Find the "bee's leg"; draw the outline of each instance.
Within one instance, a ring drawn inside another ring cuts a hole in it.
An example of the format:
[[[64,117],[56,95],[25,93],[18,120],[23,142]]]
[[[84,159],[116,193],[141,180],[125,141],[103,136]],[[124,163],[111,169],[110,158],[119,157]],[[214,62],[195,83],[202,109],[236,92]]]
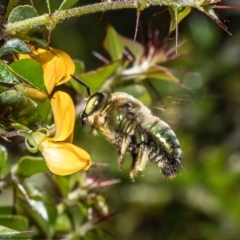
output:
[[[131,154],[132,158],[132,163],[130,173],[130,177],[132,181],[133,182],[134,182],[136,174],[137,173],[136,170],[137,154],[135,153],[133,153]]]
[[[133,181],[134,179],[138,172],[142,172],[145,168],[146,164],[148,160],[148,149],[146,145],[145,144],[141,144],[138,148],[138,150],[137,154],[132,154],[132,164],[130,173],[130,177]]]
[[[119,164],[121,170],[123,167],[124,161],[124,157],[126,153],[127,149],[131,139],[130,136],[126,135],[125,138],[124,136],[121,144],[121,148],[119,150],[118,164]]]
[[[135,133],[136,127],[136,123],[131,121],[127,121],[122,129],[122,131],[124,134],[123,138],[122,139],[122,143],[120,145],[118,161],[118,163],[121,169],[123,167],[124,159],[124,157],[127,151],[127,149],[131,141],[131,136]]]

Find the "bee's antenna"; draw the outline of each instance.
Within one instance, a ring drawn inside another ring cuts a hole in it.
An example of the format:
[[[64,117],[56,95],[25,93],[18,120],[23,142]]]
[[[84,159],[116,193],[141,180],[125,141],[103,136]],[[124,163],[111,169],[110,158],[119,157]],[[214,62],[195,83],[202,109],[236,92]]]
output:
[[[75,80],[85,87],[87,91],[87,93],[90,97],[91,95],[90,90],[89,86],[88,86],[78,78],[75,76],[71,74],[70,76]]]

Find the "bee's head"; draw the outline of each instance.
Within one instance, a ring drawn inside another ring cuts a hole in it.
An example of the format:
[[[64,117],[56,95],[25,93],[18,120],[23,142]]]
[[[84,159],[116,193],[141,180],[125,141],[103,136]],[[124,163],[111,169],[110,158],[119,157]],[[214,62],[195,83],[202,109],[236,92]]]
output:
[[[83,110],[82,114],[80,115],[80,119],[82,127],[83,128],[85,127],[88,117],[95,113],[99,111],[104,107],[106,100],[106,95],[102,93],[97,92],[90,97],[88,99]]]

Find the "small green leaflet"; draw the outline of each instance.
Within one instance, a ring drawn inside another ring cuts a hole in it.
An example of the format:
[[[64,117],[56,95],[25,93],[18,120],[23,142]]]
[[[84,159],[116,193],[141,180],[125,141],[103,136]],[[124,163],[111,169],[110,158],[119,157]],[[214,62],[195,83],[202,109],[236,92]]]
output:
[[[16,38],[12,38],[3,44],[3,45],[0,49],[0,57],[7,54],[18,54],[22,53],[23,54],[30,54],[31,52],[31,51],[25,42],[21,40]]]

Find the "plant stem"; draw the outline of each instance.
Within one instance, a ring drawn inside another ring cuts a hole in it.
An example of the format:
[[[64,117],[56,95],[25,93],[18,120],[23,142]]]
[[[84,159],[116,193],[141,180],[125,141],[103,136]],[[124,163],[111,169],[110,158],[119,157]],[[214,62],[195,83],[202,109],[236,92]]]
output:
[[[132,8],[138,9],[140,6],[140,2],[137,0],[122,0],[124,1],[103,2],[79,7],[61,11],[57,11],[51,14],[46,14],[36,17],[16,22],[6,24],[5,35],[7,37],[16,35],[21,32],[29,30],[37,26],[46,26],[46,29],[53,30],[56,25],[57,24],[68,18],[74,17],[78,17],[84,15],[100,12],[104,12],[108,11],[121,9]],[[163,6],[161,5],[178,7],[185,6],[196,6],[196,0],[141,0],[148,2],[143,6],[149,7],[150,5],[154,5]]]

